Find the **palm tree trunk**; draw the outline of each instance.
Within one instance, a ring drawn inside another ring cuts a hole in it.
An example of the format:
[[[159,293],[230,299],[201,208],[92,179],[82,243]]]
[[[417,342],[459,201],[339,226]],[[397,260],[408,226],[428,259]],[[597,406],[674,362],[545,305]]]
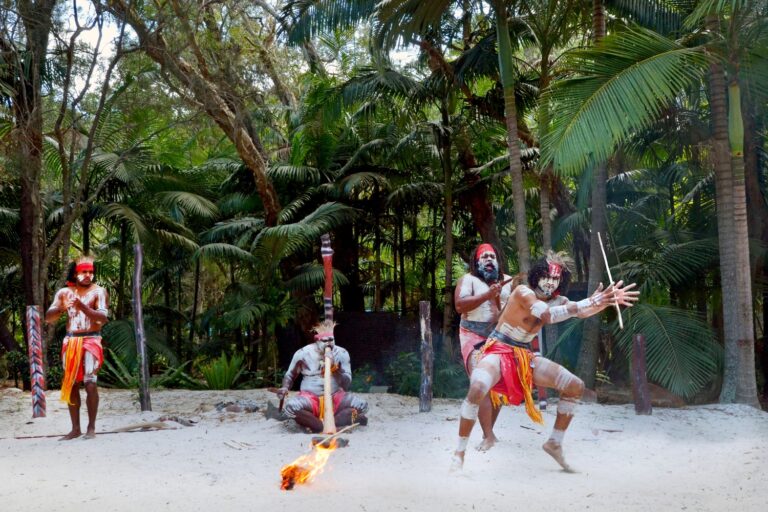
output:
[[[191,310],[191,315],[189,335],[189,353],[193,352],[193,346],[196,327],[196,321],[199,298],[200,278],[200,271],[201,263],[199,257],[196,262],[194,278],[194,285],[193,302]],[[179,358],[184,359],[182,354],[180,352]]]
[[[401,216],[396,220],[397,224],[397,228],[399,235],[399,254],[398,256],[400,268],[399,276],[400,280],[399,284],[400,294],[401,314],[405,316],[407,307],[406,300],[406,289],[405,266],[404,259],[405,261],[404,232],[405,232],[404,225],[404,218]]]
[[[120,252],[119,273],[117,295],[118,300],[117,309],[117,319],[125,318],[126,301],[127,303],[126,294],[127,258],[128,258],[128,242],[127,223],[123,220],[120,225]]]
[[[446,101],[444,99],[441,106],[442,122],[442,128],[438,136],[441,153],[441,160],[444,176],[444,200],[445,222],[444,228],[445,272],[443,295],[444,306],[442,327],[443,339],[443,351],[452,359],[453,352],[452,335],[452,327],[454,312],[452,287],[453,235],[453,199],[451,149],[452,141],[447,129],[450,122]]]
[[[750,269],[748,225],[745,186],[744,153],[744,125],[741,113],[741,102],[739,81],[734,78],[729,85],[728,119],[731,165],[733,176],[733,201],[734,245],[737,269],[735,286],[736,318],[738,336],[734,342],[726,339],[726,371],[735,369],[736,377],[725,375],[726,380],[735,379],[735,402],[748,404],[759,408],[755,372],[752,282]],[[728,361],[731,357],[736,361]]]
[[[23,0],[17,5],[24,25],[29,61],[27,67],[10,71],[19,78],[13,84],[13,101],[14,115],[18,132],[17,158],[21,176],[20,227],[20,249],[25,300],[26,304],[43,307],[47,269],[43,263],[46,249],[41,191],[43,124],[42,85],[41,72],[44,67],[55,0]],[[21,66],[22,56],[16,55]]]
[[[515,80],[512,63],[513,53],[507,20],[506,3],[502,0],[494,0],[493,4],[496,15],[496,25],[500,76],[503,89],[505,110],[505,122],[507,130],[507,137],[510,171],[512,183],[514,208],[516,245],[518,254],[518,270],[526,273],[530,267],[530,251],[529,247],[521,157],[517,123],[517,115],[514,90]]]
[[[374,234],[375,256],[374,306],[373,307],[374,312],[380,311],[382,304],[381,281],[381,233],[378,194],[378,185],[374,185],[374,200],[376,201],[374,215]]]
[[[432,308],[436,308],[437,304],[437,281],[436,277],[437,267],[437,260],[436,256],[437,244],[437,207],[432,208],[432,227],[430,231],[431,235],[430,242],[430,273],[431,277],[430,286],[430,303]]]
[[[603,273],[603,262],[597,233],[605,233],[607,226],[606,201],[606,183],[608,175],[606,162],[601,162],[596,165],[593,177],[591,199],[591,230],[587,293],[592,293],[598,286],[602,279]],[[588,388],[594,388],[599,352],[601,315],[595,315],[585,320],[582,335],[582,342],[576,370],[577,375],[582,379]],[[605,14],[602,0],[593,0],[593,34],[594,42],[598,43],[605,35]]]

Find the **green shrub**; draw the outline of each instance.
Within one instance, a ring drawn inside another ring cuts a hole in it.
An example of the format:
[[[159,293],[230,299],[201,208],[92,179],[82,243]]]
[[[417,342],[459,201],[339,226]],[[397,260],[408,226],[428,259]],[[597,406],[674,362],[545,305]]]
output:
[[[421,355],[415,352],[404,352],[398,354],[397,358],[388,365],[385,374],[389,382],[390,388],[395,393],[412,396],[419,396],[421,381]],[[441,354],[435,360],[433,366],[433,396],[437,398],[461,398],[465,396],[468,388],[468,379],[462,365]]]
[[[58,365],[51,365],[48,369],[46,375],[46,385],[47,389],[56,389],[60,388],[63,377],[64,372],[62,366]]]
[[[138,362],[128,363],[114,351],[107,350],[103,366],[99,373],[100,381],[105,387],[111,387],[123,389],[137,389],[139,385],[139,375]],[[192,361],[189,361],[178,366],[169,366],[160,374],[150,376],[150,387],[197,389],[202,387],[200,383],[184,372],[185,367]]]
[[[353,370],[352,382],[350,386],[350,391],[355,392],[369,392],[371,385],[379,385],[383,382],[382,378],[376,370],[367,362],[365,365]]]
[[[237,381],[243,374],[245,370],[243,356],[234,354],[231,359],[227,358],[226,354],[222,353],[222,355],[208,364],[200,367],[200,370],[204,378],[207,389],[216,390],[232,389],[235,388]]]

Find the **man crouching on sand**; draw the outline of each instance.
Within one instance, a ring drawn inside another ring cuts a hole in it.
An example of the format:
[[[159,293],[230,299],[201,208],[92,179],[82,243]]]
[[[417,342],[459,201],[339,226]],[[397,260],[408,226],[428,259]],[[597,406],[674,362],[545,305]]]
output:
[[[82,381],[85,385],[88,422],[85,439],[95,438],[95,427],[99,401],[97,386],[97,373],[103,362],[103,354],[101,340],[101,328],[108,320],[108,296],[106,290],[94,282],[94,266],[93,259],[89,257],[82,257],[75,263],[71,263],[66,287],[58,290],[45,316],[46,323],[55,323],[63,313],[67,313],[66,335],[62,344],[62,363],[64,371],[60,399],[68,404],[72,430],[60,440],[74,439],[82,434],[80,423],[80,408],[81,404],[79,386]]]
[[[558,389],[560,395],[554,429],[542,448],[558,462],[565,471],[571,471],[563,456],[562,440],[584,388],[583,382],[559,364],[532,353],[530,344],[543,325],[560,322],[572,317],[587,318],[614,304],[630,306],[637,300],[639,292],[629,291],[635,284],[624,286],[622,281],[603,290],[602,283],[590,297],[578,302],[571,301],[563,295],[566,290],[571,276],[563,254],[549,252],[547,256],[535,262],[528,275],[528,284],[521,284],[515,288],[499,318],[498,323],[481,350],[482,358],[472,372],[468,394],[461,407],[458,445],[453,457],[451,470],[462,469],[469,437],[478,416],[479,405],[490,390],[503,394],[511,404],[517,405],[525,401],[526,412],[534,422],[543,423],[541,414],[534,404],[531,392],[533,385]]]

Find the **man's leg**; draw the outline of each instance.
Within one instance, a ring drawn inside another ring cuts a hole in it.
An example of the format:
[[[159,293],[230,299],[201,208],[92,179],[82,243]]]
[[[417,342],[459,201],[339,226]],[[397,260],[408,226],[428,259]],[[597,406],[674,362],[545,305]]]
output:
[[[313,414],[311,410],[300,410],[295,413],[295,419],[296,423],[308,429],[314,433],[319,433],[323,431],[323,422]]]
[[[73,385],[70,394],[70,399],[72,403],[68,405],[68,410],[70,417],[72,428],[70,432],[60,439],[60,441],[70,440],[79,437],[82,433],[80,423],[80,408],[81,404],[79,388],[79,383],[75,382]]]
[[[480,451],[486,451],[493,447],[498,440],[493,431],[493,427],[498,416],[500,409],[495,409],[492,404],[490,394],[486,394],[485,398],[481,401],[478,413],[478,420],[483,433],[483,440],[477,445],[476,449]],[[474,350],[468,357],[468,362],[470,369],[470,376],[479,361],[479,350]]]
[[[96,421],[97,414],[98,412],[99,398],[98,390],[96,382],[89,382],[85,384],[86,394],[86,402],[88,417],[88,425],[84,439],[91,439],[95,437]]]
[[[284,408],[284,412],[287,417],[292,418],[301,426],[308,429],[313,432],[318,433],[323,431],[323,422],[313,413],[313,404],[307,397],[299,395],[289,398],[286,402]]]
[[[368,408],[367,402],[355,394],[349,393],[345,393],[336,410],[334,416],[335,423],[337,427],[344,427],[356,423],[365,426],[368,422],[367,418],[365,414]]]
[[[475,423],[478,418],[478,413],[481,401],[487,396],[488,392],[498,381],[500,377],[500,359],[496,354],[485,357],[475,368],[470,378],[470,385],[468,393],[461,407],[458,445],[453,457],[451,468],[452,472],[462,468],[468,440]]]
[[[87,351],[84,351],[84,380],[86,392],[86,402],[88,417],[88,425],[84,439],[92,439],[95,437],[96,419],[98,411],[99,399],[97,384],[98,361],[94,355]]]
[[[534,383],[538,386],[543,386],[557,389],[561,395],[557,408],[557,414],[552,434],[542,447],[546,453],[553,457],[564,470],[570,472],[574,470],[565,462],[562,447],[562,443],[565,432],[571,422],[576,406],[582,395],[584,388],[583,381],[561,366],[543,357],[535,357],[534,362]]]

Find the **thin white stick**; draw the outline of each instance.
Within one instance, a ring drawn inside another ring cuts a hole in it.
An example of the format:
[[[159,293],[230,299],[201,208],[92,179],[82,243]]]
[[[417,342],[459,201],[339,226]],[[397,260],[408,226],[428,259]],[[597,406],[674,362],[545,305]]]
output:
[[[610,282],[609,286],[614,284],[607,258],[607,256],[603,244],[600,232],[598,230],[598,238],[606,269]],[[623,321],[620,307],[617,300],[614,304],[618,315],[619,326],[622,331],[623,329]]]

